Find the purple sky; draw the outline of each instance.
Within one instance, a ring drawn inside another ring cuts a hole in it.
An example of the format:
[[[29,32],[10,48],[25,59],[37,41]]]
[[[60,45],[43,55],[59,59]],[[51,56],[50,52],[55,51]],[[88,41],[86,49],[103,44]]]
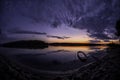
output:
[[[99,42],[99,40],[103,40],[107,41],[114,37],[112,36],[115,31],[114,26],[115,28],[116,19],[117,21],[120,17],[120,1],[118,0],[2,0],[0,3],[1,7],[0,16],[0,35],[1,41],[17,40],[22,39],[36,39],[43,40],[49,42],[80,42],[87,41],[94,42]]]

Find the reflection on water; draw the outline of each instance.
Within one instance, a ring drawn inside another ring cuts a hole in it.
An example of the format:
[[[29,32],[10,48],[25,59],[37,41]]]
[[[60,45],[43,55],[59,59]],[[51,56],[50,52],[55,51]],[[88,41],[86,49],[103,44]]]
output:
[[[3,54],[4,53],[11,58],[15,60],[19,63],[23,65],[41,70],[59,71],[62,71],[74,69],[91,62],[95,60],[95,59],[91,57],[93,57],[93,54],[95,58],[99,58],[105,55],[105,51],[104,50],[108,47],[104,46],[75,46],[49,46],[48,48],[42,49],[23,49],[7,48],[1,48],[0,50]],[[85,53],[85,56],[89,57],[87,58],[89,59],[85,62],[80,61],[78,56],[77,53],[79,51],[81,51]]]
[[[104,50],[104,49],[108,47],[106,46],[57,46],[59,47],[49,46],[51,47],[47,48],[47,50],[58,50],[62,49],[75,52],[79,51],[88,52],[86,53],[93,51],[100,50]]]

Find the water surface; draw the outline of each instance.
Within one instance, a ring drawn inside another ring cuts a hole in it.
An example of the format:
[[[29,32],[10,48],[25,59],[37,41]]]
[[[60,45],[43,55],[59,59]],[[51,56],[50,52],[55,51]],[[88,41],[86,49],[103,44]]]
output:
[[[0,49],[1,53],[3,53],[9,57],[11,59],[22,65],[32,68],[45,71],[62,71],[73,70],[78,68],[86,64],[96,61],[95,57],[99,59],[105,55],[106,55],[106,48],[108,47],[104,46],[49,46],[48,48],[42,49],[25,49],[9,48],[5,48],[1,47]],[[78,58],[77,53],[78,51],[82,51],[86,54],[87,58],[87,61],[83,62]]]

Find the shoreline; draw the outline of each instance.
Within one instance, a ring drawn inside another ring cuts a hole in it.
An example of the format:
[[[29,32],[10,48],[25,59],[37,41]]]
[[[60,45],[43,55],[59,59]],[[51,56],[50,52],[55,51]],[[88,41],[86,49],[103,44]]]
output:
[[[104,57],[103,58],[100,62],[96,62],[86,67],[81,70],[76,74],[75,74],[74,78],[76,79],[77,78],[79,80],[120,80],[120,71],[119,66],[120,68],[120,61],[119,63],[120,59],[120,49],[119,47],[115,47],[115,46],[113,47],[108,49],[108,54]]]

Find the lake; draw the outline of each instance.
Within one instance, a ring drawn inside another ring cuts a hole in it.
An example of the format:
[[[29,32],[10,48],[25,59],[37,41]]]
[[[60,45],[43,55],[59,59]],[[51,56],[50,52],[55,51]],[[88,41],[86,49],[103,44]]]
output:
[[[106,51],[107,46],[49,46],[48,48],[42,49],[25,49],[11,48],[7,48],[1,47],[0,50],[1,54],[3,54],[10,58],[12,60],[16,62],[21,65],[25,66],[29,68],[41,71],[46,71],[57,72],[73,70],[77,69],[83,66],[92,62],[98,61],[101,58],[107,54]],[[82,61],[78,58],[81,57],[85,57],[81,52],[78,56],[77,53],[79,51],[85,52],[84,53],[87,57],[86,56],[86,61]]]

